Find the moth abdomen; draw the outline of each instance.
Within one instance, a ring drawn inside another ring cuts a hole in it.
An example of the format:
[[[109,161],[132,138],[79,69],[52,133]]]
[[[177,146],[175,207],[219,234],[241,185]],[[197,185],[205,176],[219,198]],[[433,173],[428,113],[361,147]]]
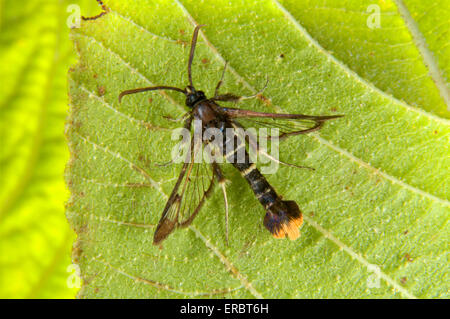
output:
[[[271,233],[275,238],[283,238],[287,237],[292,240],[297,239],[300,235],[299,227],[303,224],[303,219],[302,214],[298,206],[295,201],[280,201],[268,209],[265,216],[264,221],[264,225]]]

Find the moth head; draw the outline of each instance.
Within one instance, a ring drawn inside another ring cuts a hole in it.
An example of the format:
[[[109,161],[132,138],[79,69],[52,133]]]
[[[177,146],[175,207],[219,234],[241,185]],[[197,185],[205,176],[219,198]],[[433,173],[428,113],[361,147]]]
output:
[[[206,99],[206,97],[203,91],[198,91],[192,86],[188,86],[185,88],[186,94],[186,105],[191,108],[194,107],[195,104],[202,100]]]

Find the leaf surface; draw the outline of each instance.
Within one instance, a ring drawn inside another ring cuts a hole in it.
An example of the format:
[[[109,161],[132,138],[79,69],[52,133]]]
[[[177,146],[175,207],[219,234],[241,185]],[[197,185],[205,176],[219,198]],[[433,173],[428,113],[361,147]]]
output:
[[[73,193],[66,212],[78,235],[77,248],[74,258],[79,262],[84,282],[80,297],[188,298],[197,297],[274,298],[403,298],[448,296],[447,267],[449,192],[449,124],[447,120],[395,99],[368,82],[319,45],[285,7],[275,1],[160,1],[107,1],[111,11],[99,20],[84,24],[72,34],[80,60],[70,75],[71,116],[67,125],[71,152],[67,181]],[[154,164],[169,161],[172,147],[171,132],[177,125],[163,116],[179,117],[185,112],[184,97],[171,92],[127,96],[120,105],[117,97],[122,90],[159,84],[183,87],[187,84],[186,66],[190,39],[194,24],[206,24],[197,46],[193,77],[196,86],[212,96],[225,61],[229,62],[223,91],[247,95],[257,92],[269,76],[270,83],[264,94],[271,102],[245,101],[239,107],[264,111],[313,114],[345,114],[344,118],[328,123],[319,133],[291,138],[281,144],[280,154],[283,161],[314,167],[315,172],[284,167],[266,178],[284,198],[297,201],[305,216],[301,239],[294,241],[273,239],[262,224],[264,211],[239,173],[226,165],[230,211],[230,246],[226,245],[223,199],[220,191],[216,190],[190,228],[177,231],[166,240],[162,250],[152,245],[153,232],[181,167],[177,165],[160,168]]]
[[[363,78],[385,92],[416,107],[446,118],[450,118],[449,59],[450,53],[448,16],[450,12],[450,4],[446,1],[405,1],[401,0],[368,2],[364,1],[303,1],[301,7],[295,0],[281,0],[280,2],[296,21],[301,21],[302,26],[328,51]]]

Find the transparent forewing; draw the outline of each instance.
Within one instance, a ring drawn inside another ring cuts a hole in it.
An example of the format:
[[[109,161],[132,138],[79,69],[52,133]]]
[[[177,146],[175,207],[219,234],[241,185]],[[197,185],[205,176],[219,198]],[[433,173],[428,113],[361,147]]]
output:
[[[325,121],[342,117],[342,115],[320,116],[313,116],[301,114],[293,114],[271,113],[262,112],[233,108],[224,108],[217,106],[220,113],[244,127],[256,129],[258,135],[263,135],[270,137],[277,133],[271,132],[271,129],[276,129],[280,132],[277,134],[280,138],[292,135],[303,134],[311,132],[320,129]],[[264,130],[270,130],[268,132]]]
[[[258,136],[262,136],[270,138],[278,132],[279,139],[288,136],[308,133],[320,129],[324,121],[313,119],[297,119],[281,118],[259,117],[241,117],[233,121],[246,129],[253,128]]]
[[[165,239],[175,228],[189,225],[196,216],[205,202],[206,198],[212,190],[214,185],[215,173],[212,164],[203,160],[199,163],[194,162],[196,156],[201,156],[202,148],[195,144],[193,138],[192,140],[189,153],[186,158],[176,184],[168,200],[156,230],[154,237],[154,243],[157,243]]]
[[[190,224],[195,216],[197,215],[207,197],[211,191],[214,184],[214,173],[212,164],[203,162],[201,163],[192,163],[189,167],[182,185],[182,190],[180,190],[181,201],[179,210],[178,225],[181,226],[186,226]]]

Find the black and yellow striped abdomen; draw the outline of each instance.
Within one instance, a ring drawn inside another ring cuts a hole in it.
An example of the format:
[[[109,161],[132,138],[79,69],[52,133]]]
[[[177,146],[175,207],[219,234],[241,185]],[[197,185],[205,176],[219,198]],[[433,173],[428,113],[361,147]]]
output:
[[[299,227],[302,223],[302,215],[297,205],[294,201],[283,201],[257,168],[255,163],[251,162],[249,155],[246,149],[245,144],[236,134],[232,137],[224,138],[223,152],[226,160],[239,170],[241,174],[248,182],[255,195],[266,211],[264,222],[265,227],[271,232],[274,237],[279,238],[289,237],[292,241],[300,236]],[[229,143],[233,143],[231,148]]]

